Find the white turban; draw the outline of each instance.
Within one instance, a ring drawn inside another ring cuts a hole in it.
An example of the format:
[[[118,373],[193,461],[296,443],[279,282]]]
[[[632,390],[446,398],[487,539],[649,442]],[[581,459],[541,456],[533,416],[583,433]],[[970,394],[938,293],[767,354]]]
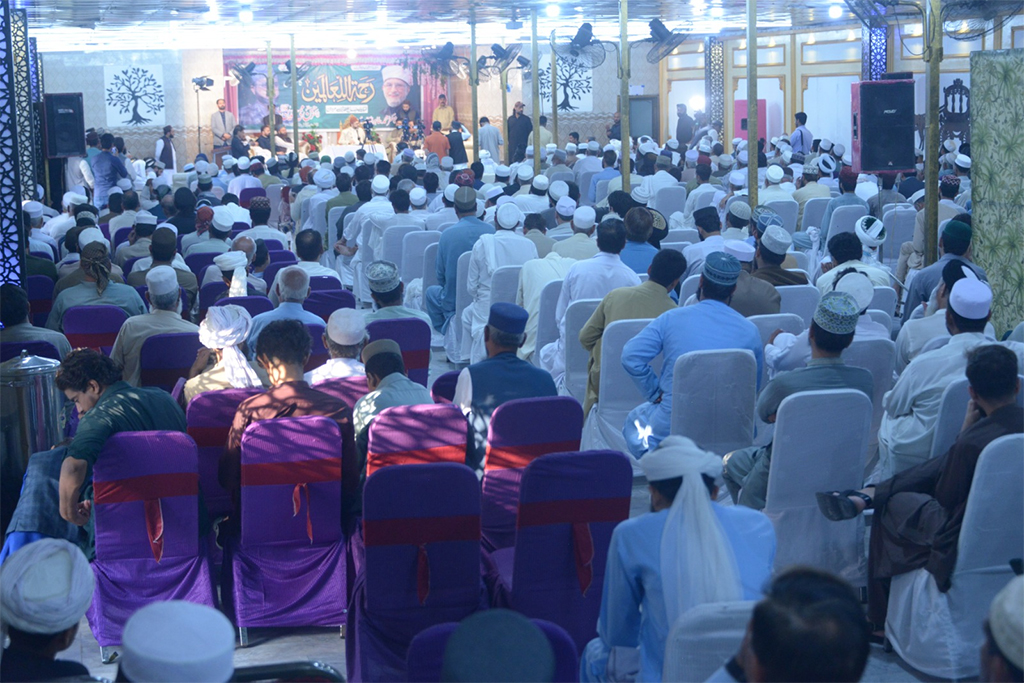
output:
[[[222,272],[233,271],[232,280],[229,289],[228,297],[233,297],[246,296],[248,292],[246,267],[248,266],[248,260],[246,254],[240,251],[230,251],[217,255],[214,259],[214,263]]]
[[[87,559],[78,547],[62,539],[47,538],[26,545],[11,555],[0,571],[0,614],[5,625],[27,633],[40,634],[57,634],[79,623],[92,601],[95,579]]]
[[[227,373],[229,382],[234,388],[261,387],[261,381],[237,346],[248,338],[252,321],[249,313],[242,306],[230,305],[211,306],[199,327],[199,341],[207,348],[221,350],[223,367]]]
[[[723,470],[722,457],[699,448],[692,440],[681,436],[670,436],[662,441],[657,449],[644,454],[639,463],[648,481],[653,482],[682,477],[682,483],[669,510],[661,541],[661,575],[668,623],[673,625],[679,616],[694,606],[706,603],[741,600],[742,592],[736,558],[713,508],[709,493],[700,474],[720,480]]]

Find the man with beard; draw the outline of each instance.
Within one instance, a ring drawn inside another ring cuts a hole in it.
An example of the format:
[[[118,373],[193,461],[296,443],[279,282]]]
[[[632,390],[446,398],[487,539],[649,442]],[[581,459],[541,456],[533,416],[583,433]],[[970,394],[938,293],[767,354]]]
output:
[[[411,91],[412,77],[411,71],[399,65],[389,65],[382,69],[383,91],[387,106],[381,110],[379,116],[385,119],[387,123],[393,123],[400,115],[402,103],[406,101]]]

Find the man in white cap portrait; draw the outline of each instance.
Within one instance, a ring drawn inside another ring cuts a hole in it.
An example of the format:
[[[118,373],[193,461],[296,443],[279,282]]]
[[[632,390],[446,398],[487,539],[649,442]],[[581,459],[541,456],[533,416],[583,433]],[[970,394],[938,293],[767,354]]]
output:
[[[497,208],[494,234],[482,234],[472,248],[468,275],[467,288],[473,302],[463,311],[462,320],[463,327],[461,355],[472,363],[480,362],[486,358],[486,350],[483,340],[483,330],[487,323],[490,306],[492,276],[500,267],[522,265],[530,260],[538,258],[537,250],[533,241],[517,233],[524,219],[523,214],[515,204],[510,202]]]
[[[141,378],[141,350],[146,340],[154,335],[198,332],[198,326],[182,318],[181,294],[175,270],[168,266],[157,266],[146,272],[145,279],[147,290],[145,295],[149,308],[149,314],[129,317],[120,328],[109,356],[123,367],[123,380],[134,386],[139,386]]]
[[[381,76],[383,81],[382,90],[387,106],[377,115],[385,120],[384,123],[394,123],[400,112],[402,103],[408,99],[412,88],[413,78],[410,70],[400,65],[392,64],[381,69]]]
[[[269,380],[264,369],[257,364],[249,362],[244,351],[244,345],[250,331],[252,319],[248,311],[234,303],[210,307],[199,327],[199,339],[204,348],[199,350],[182,392],[182,403],[186,406],[191,399],[204,392],[235,388],[269,387]]]
[[[991,314],[992,291],[987,284],[974,277],[972,272],[958,281],[951,288],[945,313],[946,327],[951,337],[945,345],[920,354],[910,362],[885,398],[885,410],[879,430],[879,467],[870,479],[877,481],[890,477],[928,459],[944,390],[950,383],[963,376],[968,352],[975,347],[989,342],[984,331]],[[1017,355],[1018,367],[1024,367],[1024,344],[1007,341],[1002,343]]]
[[[71,646],[78,631],[79,623],[92,601],[95,579],[87,558],[78,547],[63,539],[45,538],[21,547],[6,560],[0,570],[0,609],[2,613],[3,635],[11,639],[0,660],[0,676],[5,681],[48,681],[89,676],[89,670],[78,662],[55,659],[56,655]]]
[[[638,680],[661,681],[668,635],[679,616],[694,607],[708,603],[758,599],[772,572],[776,543],[773,525],[762,513],[736,506],[723,506],[715,503],[722,476],[722,456],[701,450],[691,439],[672,435],[641,459],[640,466],[649,484],[651,512],[625,521],[616,526],[610,542],[597,630],[599,635],[584,648],[580,665],[581,681]]]
[[[326,363],[310,371],[305,373],[305,381],[312,386],[331,379],[365,376],[365,370],[359,356],[368,339],[363,311],[342,307],[331,314],[323,335],[322,341],[330,356]]]
[[[985,639],[981,652],[981,681],[1007,683],[1014,681],[1024,680],[1024,621],[1024,577],[1016,576],[997,594],[990,607],[988,617],[984,625]]]
[[[948,592],[957,561],[959,536],[978,459],[985,447],[1000,437],[1024,432],[1024,409],[1018,406],[1020,355],[1003,344],[982,343],[961,354],[960,369],[950,379],[967,376],[970,399],[959,436],[948,451],[883,480],[872,475],[868,481],[881,482],[856,491],[829,491],[816,494],[822,514],[834,521],[854,518],[865,509],[873,509],[868,560],[868,620],[881,630],[886,618],[889,584],[892,577],[924,567],[931,575],[939,591]],[[1017,630],[1017,654],[1019,658],[1021,623],[1018,615]],[[960,280],[979,284],[978,280]]]

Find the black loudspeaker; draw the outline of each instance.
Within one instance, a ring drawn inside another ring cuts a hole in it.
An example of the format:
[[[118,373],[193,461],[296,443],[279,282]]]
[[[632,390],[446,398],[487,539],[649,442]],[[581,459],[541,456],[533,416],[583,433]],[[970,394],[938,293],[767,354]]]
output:
[[[61,94],[44,94],[45,112],[44,124],[45,128],[46,154],[47,158],[59,158],[85,155],[85,135],[83,97],[81,93],[65,93]]]
[[[915,168],[914,80],[891,80],[858,82],[852,85],[852,152],[853,170],[866,173],[884,171],[908,171]]]

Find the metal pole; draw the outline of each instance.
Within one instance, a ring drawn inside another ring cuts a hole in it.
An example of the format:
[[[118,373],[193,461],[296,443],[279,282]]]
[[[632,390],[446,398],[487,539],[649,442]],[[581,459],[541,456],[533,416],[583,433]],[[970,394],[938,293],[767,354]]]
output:
[[[539,84],[539,67],[538,26],[538,12],[535,7],[531,12],[532,84],[533,134],[534,160],[534,174],[539,175],[541,171],[540,157],[539,114],[541,107]]]
[[[552,52],[551,65],[551,75],[550,79],[551,85],[551,99],[552,113],[551,117],[552,133],[552,141],[557,145],[559,141],[558,130],[558,109],[557,64],[557,56]]]
[[[939,180],[939,134],[940,69],[943,56],[942,41],[943,30],[940,15],[940,0],[928,0],[925,9],[925,30],[927,34],[927,45],[924,52],[927,82],[925,150],[925,218],[926,242],[924,257],[924,265],[930,265],[937,260]]]
[[[502,139],[505,144],[505,153],[507,161],[511,162],[510,155],[510,149],[508,139],[508,124],[507,101],[508,78],[507,69],[500,73],[501,96],[502,102],[502,119],[501,123],[502,135]],[[495,160],[495,163],[500,163],[500,160]]]
[[[475,8],[470,7],[470,77],[472,112],[472,119],[471,126],[473,141],[472,145],[473,151],[473,161],[479,160],[479,146],[478,131],[479,122],[478,107],[478,90],[479,80],[477,60]]]
[[[292,142],[294,151],[298,154],[299,148],[298,107],[298,94],[297,71],[294,34],[290,34],[290,75],[292,87],[291,90],[291,98],[293,125],[292,128],[293,135]]]
[[[274,74],[272,56],[271,41],[266,41],[267,49],[267,88],[269,111],[269,117],[268,122],[270,126],[270,133],[269,137],[270,153],[273,155],[276,149],[275,138],[275,127],[276,119],[274,85]]]
[[[758,144],[761,132],[758,125],[757,58],[758,54],[756,24],[756,0],[747,0],[747,121],[748,157],[748,200],[751,207],[757,206],[758,198]]]
[[[631,170],[630,159],[629,106],[630,54],[630,47],[628,39],[628,0],[620,0],[620,78],[620,104],[621,158],[622,190],[627,193],[631,192],[630,181]]]

